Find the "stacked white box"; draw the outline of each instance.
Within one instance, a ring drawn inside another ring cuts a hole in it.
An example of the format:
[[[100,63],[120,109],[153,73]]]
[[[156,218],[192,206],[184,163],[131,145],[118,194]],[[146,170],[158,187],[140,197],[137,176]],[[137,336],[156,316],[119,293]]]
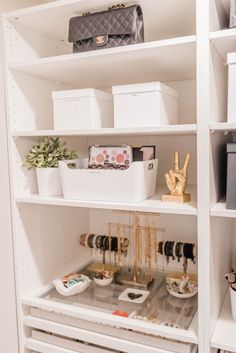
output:
[[[94,89],[78,89],[74,90],[58,91],[52,93],[54,114],[54,130],[72,130],[113,127],[113,102],[112,95],[109,93]]]
[[[231,53],[227,55],[228,71],[228,122],[236,122],[236,53]]]
[[[177,124],[178,114],[178,95],[176,91],[164,84],[159,82],[154,82],[150,83],[137,84],[117,86],[113,86],[112,91],[114,98],[114,126],[118,128],[129,127],[156,127],[162,125],[173,124]]]

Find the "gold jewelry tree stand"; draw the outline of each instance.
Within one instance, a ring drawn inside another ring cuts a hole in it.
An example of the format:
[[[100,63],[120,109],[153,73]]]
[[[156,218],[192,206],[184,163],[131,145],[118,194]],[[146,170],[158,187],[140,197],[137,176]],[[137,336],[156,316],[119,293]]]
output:
[[[110,223],[109,227],[117,229],[118,239],[118,265],[120,266],[121,270],[118,276],[119,283],[123,284],[136,286],[146,288],[153,282],[152,272],[152,265],[154,261],[157,267],[157,250],[158,243],[157,236],[158,232],[164,232],[165,230],[152,225],[155,218],[160,214],[154,213],[123,211],[114,211],[123,215],[128,215],[133,217],[132,224]],[[121,271],[124,265],[121,259],[121,244],[124,244],[124,237],[125,229],[129,229],[133,236],[133,244],[130,242],[133,247],[133,257],[130,271]]]

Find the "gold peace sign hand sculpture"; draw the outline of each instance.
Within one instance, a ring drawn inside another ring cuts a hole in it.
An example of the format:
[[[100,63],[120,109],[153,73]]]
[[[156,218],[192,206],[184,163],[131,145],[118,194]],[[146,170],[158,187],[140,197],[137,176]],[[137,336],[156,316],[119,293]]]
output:
[[[183,168],[179,168],[179,154],[177,150],[175,153],[175,166],[174,170],[170,170],[169,172],[165,174],[166,181],[168,188],[171,192],[162,196],[162,201],[168,202],[172,202],[183,203],[191,201],[191,195],[189,194],[185,194],[186,187],[187,181],[187,169],[189,164],[190,158],[190,153],[187,154],[184,163]]]

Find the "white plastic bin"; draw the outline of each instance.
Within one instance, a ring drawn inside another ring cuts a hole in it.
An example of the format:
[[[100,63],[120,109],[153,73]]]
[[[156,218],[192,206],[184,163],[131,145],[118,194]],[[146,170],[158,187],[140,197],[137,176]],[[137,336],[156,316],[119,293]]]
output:
[[[233,320],[236,321],[236,291],[235,291],[231,288],[230,289],[231,306],[231,309]]]
[[[228,122],[236,122],[236,53],[231,53],[227,55],[228,71]]]
[[[164,84],[159,82],[155,82],[151,83],[137,84],[117,86],[113,86],[112,91],[114,99],[114,127],[156,127],[162,125],[173,124],[177,124],[178,114],[178,95],[176,91]]]
[[[76,161],[63,161],[59,162],[60,173],[64,197],[67,199],[72,199],[96,201],[107,201],[130,202],[141,202],[155,194],[158,164],[158,159],[140,162],[133,162],[129,168],[125,170],[108,170],[86,169],[72,169],[68,167],[68,164]],[[77,164],[78,168],[80,164],[78,160]]]
[[[68,130],[97,128],[114,127],[113,116],[113,99],[112,94],[94,89],[75,89],[77,90],[57,91],[52,93],[54,116],[54,129],[59,130]]]

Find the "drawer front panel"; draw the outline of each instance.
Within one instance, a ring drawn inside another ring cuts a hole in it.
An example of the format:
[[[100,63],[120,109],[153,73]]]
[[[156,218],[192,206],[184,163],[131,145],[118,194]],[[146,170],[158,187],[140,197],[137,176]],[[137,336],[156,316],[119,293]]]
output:
[[[124,330],[119,328],[109,327],[91,323],[86,321],[33,308],[31,308],[31,316],[26,317],[25,324],[29,327],[62,336],[67,339],[78,340],[102,347],[121,352],[130,353],[168,353],[172,352],[179,353],[191,353],[193,348],[192,344],[173,342],[161,338],[145,335],[128,330]]]

